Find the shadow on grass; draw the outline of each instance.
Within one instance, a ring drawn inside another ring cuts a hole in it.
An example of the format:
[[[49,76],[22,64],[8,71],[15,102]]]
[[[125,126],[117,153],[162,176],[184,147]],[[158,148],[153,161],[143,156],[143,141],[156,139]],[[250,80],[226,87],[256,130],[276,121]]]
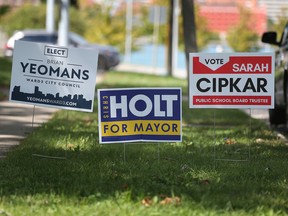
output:
[[[254,129],[249,140],[241,138],[245,131],[241,127],[236,130],[226,129],[222,127],[216,129],[212,127],[183,127],[183,143],[138,144],[125,144],[98,145],[98,134],[97,119],[91,117],[80,120],[74,115],[68,118],[54,119],[32,134],[14,151],[4,160],[0,162],[0,197],[15,195],[57,194],[80,199],[93,197],[98,201],[114,197],[116,193],[129,192],[129,200],[137,202],[145,197],[153,197],[178,196],[189,202],[197,203],[208,209],[210,208],[222,210],[242,209],[248,212],[261,206],[268,209],[287,211],[287,204],[286,199],[288,195],[287,171],[288,147],[275,138],[275,135],[267,130]],[[247,162],[215,161],[215,149],[222,154],[230,150],[229,157],[233,158],[238,157],[239,152],[250,150],[250,155]],[[36,153],[67,158],[64,160],[49,159],[31,156]],[[228,143],[222,137],[233,137],[238,143]],[[248,140],[252,141],[248,149],[247,145]]]

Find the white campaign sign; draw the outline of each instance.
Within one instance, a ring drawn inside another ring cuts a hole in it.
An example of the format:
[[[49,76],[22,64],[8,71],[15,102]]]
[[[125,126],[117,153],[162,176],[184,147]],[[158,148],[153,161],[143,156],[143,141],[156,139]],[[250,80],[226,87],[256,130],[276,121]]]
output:
[[[83,49],[67,47],[62,47],[22,41],[16,41],[13,55],[12,76],[10,86],[10,101],[14,102],[27,103],[36,105],[47,106],[65,109],[92,112],[93,108],[96,80],[98,56],[98,52],[94,50]]]
[[[267,109],[274,108],[274,53],[194,53],[190,53],[189,58],[189,108],[262,108]]]

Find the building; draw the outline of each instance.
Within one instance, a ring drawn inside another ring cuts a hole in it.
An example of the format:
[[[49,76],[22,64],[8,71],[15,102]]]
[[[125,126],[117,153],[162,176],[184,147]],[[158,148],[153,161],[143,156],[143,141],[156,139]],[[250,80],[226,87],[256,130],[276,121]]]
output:
[[[288,22],[288,11],[287,13],[288,7],[288,0],[258,0],[259,6],[261,7],[265,7],[267,11],[267,15],[268,19],[272,21],[273,22],[277,22],[279,14],[280,15],[286,15]],[[286,14],[283,14],[282,10],[286,10]]]
[[[197,4],[199,4],[199,10],[200,15],[206,19],[207,23],[208,29],[214,32],[225,35],[231,28],[239,23],[240,17],[240,7],[245,8],[250,11],[251,15],[251,20],[253,20],[252,25],[253,23],[253,30],[260,35],[267,30],[267,12],[265,6],[263,5],[260,6],[256,0],[196,0]]]
[[[0,0],[0,5],[6,5],[19,6],[25,3],[39,4],[42,1],[40,0]]]

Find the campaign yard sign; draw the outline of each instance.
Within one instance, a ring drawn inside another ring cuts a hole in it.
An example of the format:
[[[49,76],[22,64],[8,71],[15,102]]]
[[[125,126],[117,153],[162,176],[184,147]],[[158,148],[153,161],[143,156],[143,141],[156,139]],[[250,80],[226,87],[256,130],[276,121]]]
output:
[[[141,141],[152,142],[177,142],[182,140],[182,107],[181,103],[182,99],[181,88],[124,88],[122,89],[98,89],[98,103],[99,125],[99,134],[100,144],[108,143],[131,142]]]
[[[260,108],[267,109],[274,108],[274,53],[196,53],[189,53],[189,108]]]
[[[54,107],[64,109],[92,112],[93,108],[96,80],[96,76],[98,56],[98,52],[94,50],[82,49],[67,47],[61,47],[52,45],[48,45],[23,41],[16,41],[13,56],[12,75],[10,87],[10,101],[14,102],[25,103],[44,106]]]

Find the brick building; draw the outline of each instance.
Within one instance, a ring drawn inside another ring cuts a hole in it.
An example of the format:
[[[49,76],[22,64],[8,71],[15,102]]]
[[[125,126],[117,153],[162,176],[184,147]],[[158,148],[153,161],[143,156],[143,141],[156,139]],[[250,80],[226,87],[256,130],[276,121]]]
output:
[[[263,5],[261,6],[259,5],[257,0],[196,0],[196,2],[199,6],[200,11],[199,12],[201,16],[205,17],[209,29],[214,32],[224,34],[230,29],[234,26],[238,24],[240,17],[240,12],[239,8],[243,7],[251,12],[251,23],[255,32],[261,35],[267,28],[267,18],[266,9]]]
[[[25,3],[39,4],[42,1],[40,0],[0,0],[0,5],[6,5],[19,6],[24,4]]]

